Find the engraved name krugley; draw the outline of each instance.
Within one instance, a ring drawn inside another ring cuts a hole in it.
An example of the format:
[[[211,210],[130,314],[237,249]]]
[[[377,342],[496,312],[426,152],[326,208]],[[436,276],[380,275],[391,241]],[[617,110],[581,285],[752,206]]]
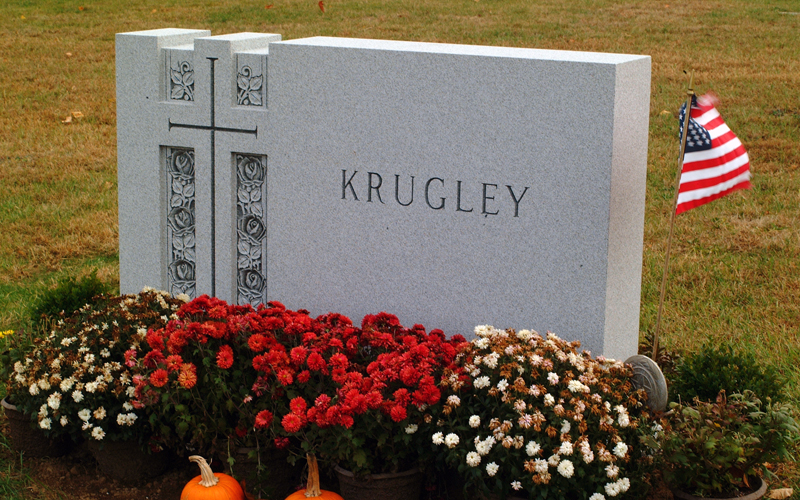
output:
[[[361,172],[357,170],[350,171],[342,168],[341,185],[341,200],[372,202],[384,204],[394,202],[406,208],[415,202],[424,204],[432,210],[452,210],[456,212],[473,213],[487,217],[491,215],[510,214],[513,206],[513,217],[520,217],[520,205],[530,186],[521,188],[510,185],[482,182],[468,182],[433,176],[424,180],[418,180],[412,175],[390,174],[388,182],[384,181],[384,176],[376,172]]]

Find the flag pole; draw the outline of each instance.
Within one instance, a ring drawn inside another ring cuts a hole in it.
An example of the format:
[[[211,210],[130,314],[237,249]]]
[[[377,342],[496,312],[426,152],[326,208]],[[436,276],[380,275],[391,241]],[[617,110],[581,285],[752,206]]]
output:
[[[683,126],[683,132],[681,140],[677,175],[675,191],[669,228],[669,234],[667,242],[665,262],[662,279],[655,331],[653,339],[653,344],[652,359],[657,362],[658,360],[658,345],[662,313],[669,267],[671,246],[678,201],[685,149],[687,139],[689,122],[691,114],[692,98],[695,94],[693,88],[693,83],[694,71],[691,72],[687,94],[686,109]]]

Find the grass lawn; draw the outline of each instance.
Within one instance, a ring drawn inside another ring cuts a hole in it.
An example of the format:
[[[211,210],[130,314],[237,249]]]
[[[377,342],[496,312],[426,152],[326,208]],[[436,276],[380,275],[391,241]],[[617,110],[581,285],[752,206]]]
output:
[[[97,268],[101,280],[118,282],[114,35],[120,32],[170,27],[210,29],[214,35],[245,31],[280,33],[285,40],[318,35],[642,54],[653,57],[640,333],[643,338],[654,331],[677,164],[677,110],[685,99],[686,71],[694,70],[696,92],[714,91],[720,98],[718,109],[750,153],[754,187],[678,216],[672,250],[671,276],[663,315],[661,345],[673,350],[693,350],[705,341],[730,341],[776,367],[789,378],[790,399],[800,403],[800,94],[800,1],[590,0],[571,2],[541,0],[324,0],[324,13],[315,0],[141,0],[3,0],[0,11],[0,191],[0,331],[23,327],[29,299],[67,275],[86,274]],[[800,475],[791,467],[781,474],[785,484],[800,489]],[[19,480],[19,463],[0,457],[0,478],[6,468]]]

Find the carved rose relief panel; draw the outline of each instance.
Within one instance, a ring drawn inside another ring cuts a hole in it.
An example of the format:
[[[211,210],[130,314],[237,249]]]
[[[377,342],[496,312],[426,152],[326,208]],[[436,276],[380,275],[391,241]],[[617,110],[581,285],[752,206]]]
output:
[[[196,256],[195,227],[195,154],[193,149],[181,148],[166,148],[166,163],[168,204],[167,223],[167,239],[169,251],[168,278],[168,291],[174,295],[185,293],[194,299],[196,295],[196,280],[195,276]]]
[[[258,156],[235,153],[234,158],[236,166],[237,187],[237,283],[238,303],[257,305],[266,301],[266,213],[266,156]]]

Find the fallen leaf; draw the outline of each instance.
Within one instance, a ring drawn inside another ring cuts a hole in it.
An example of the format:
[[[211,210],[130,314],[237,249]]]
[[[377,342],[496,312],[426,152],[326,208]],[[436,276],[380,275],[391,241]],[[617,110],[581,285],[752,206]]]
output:
[[[325,11],[323,0],[320,0],[318,3],[318,5],[321,11],[324,13]]]
[[[71,57],[74,55],[70,52],[66,52],[65,54],[67,57]]]
[[[265,5],[265,10],[270,9],[273,7],[273,4],[268,4],[270,5]]]
[[[21,20],[25,20],[27,18],[23,15],[21,15],[20,18]]]
[[[157,13],[157,9],[154,8],[151,12],[152,13]]]
[[[72,111],[71,116],[77,119],[80,119],[84,117],[84,114],[80,111]]]
[[[774,500],[779,500],[786,499],[792,496],[793,492],[793,488],[780,488],[778,489],[771,490],[767,497]]]
[[[72,117],[73,116],[69,115],[61,122],[64,124],[70,124],[72,121]]]
[[[79,6],[79,11],[83,11],[87,9],[86,8],[85,6]]]
[[[672,113],[670,111],[666,110],[662,110],[660,113],[660,115],[664,116],[665,115],[671,115]]]

